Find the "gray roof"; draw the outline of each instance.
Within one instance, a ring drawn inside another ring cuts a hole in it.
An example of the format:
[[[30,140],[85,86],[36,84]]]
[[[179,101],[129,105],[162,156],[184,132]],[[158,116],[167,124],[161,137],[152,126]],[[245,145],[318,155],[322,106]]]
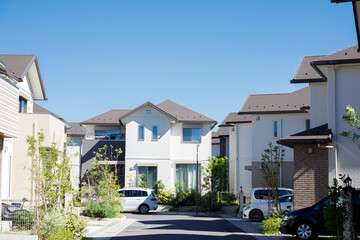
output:
[[[25,76],[32,65],[34,62],[38,71],[39,81],[40,79],[40,84],[43,96],[44,99],[40,99],[43,100],[47,100],[47,99],[40,71],[36,55],[24,55],[4,54],[0,54],[0,58],[6,65],[6,66],[2,68],[5,69],[7,73],[19,78],[21,82]]]
[[[239,115],[238,112],[232,112],[227,115],[227,116],[221,123],[219,126],[219,127],[223,127],[230,126],[230,124],[243,123],[250,123],[252,122],[251,115]]]
[[[280,94],[271,94],[253,95],[249,95],[245,103],[238,114],[273,114],[296,113],[300,113],[304,112],[304,109],[308,109],[310,105],[310,90],[309,86],[301,89],[290,93]]]
[[[63,118],[56,114],[41,106],[36,103],[33,103],[33,113],[48,114],[49,114],[62,121],[67,125],[69,126],[67,127],[71,127],[68,122],[66,122]]]
[[[106,112],[98,115],[82,122],[79,124],[84,125],[110,125],[119,124],[119,118],[120,118],[132,110],[117,109],[113,109],[111,110]]]
[[[67,134],[73,136],[85,136],[85,129],[79,124],[81,123],[75,122],[70,122],[70,125],[73,126],[69,129],[67,129]]]
[[[322,57],[324,57],[324,55],[320,55],[318,56],[305,56],[303,57],[294,77],[290,82],[293,83],[302,83],[319,82],[323,82],[325,81],[315,70],[310,64],[311,62],[316,60]]]
[[[217,131],[212,134],[212,138],[217,138],[229,136],[229,127],[219,127]]]

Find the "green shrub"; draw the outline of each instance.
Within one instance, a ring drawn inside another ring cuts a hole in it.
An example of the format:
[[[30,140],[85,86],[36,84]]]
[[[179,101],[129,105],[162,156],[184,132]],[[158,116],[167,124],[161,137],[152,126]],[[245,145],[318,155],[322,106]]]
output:
[[[185,200],[184,186],[184,182],[182,181],[180,181],[175,183],[176,191],[176,195],[173,201],[173,206],[176,207],[181,206]]]
[[[235,194],[233,193],[221,193],[221,200],[224,202],[235,202],[236,200],[237,199]]]
[[[119,212],[117,211],[115,206],[111,205],[109,201],[105,200],[101,200],[95,201],[92,200],[88,202],[88,203],[86,212],[87,216],[91,217],[108,218],[114,218],[117,216]]]
[[[55,232],[51,232],[47,238],[45,239],[48,240],[72,240],[77,239],[72,232],[68,230],[63,229]]]
[[[189,206],[195,205],[196,203],[196,190],[192,188],[190,189],[185,189],[184,193],[185,197],[184,201],[183,201],[182,205]]]
[[[54,233],[59,231],[65,228],[66,221],[64,215],[62,215],[62,214],[54,212],[44,216],[41,222],[41,237],[44,237],[42,238],[47,239],[51,233]]]
[[[218,202],[215,202],[213,206],[214,207],[211,207],[211,203],[212,197],[210,192],[207,193],[201,197],[201,210],[204,211],[211,211],[215,212],[220,210],[221,206]]]
[[[271,211],[270,210],[267,216],[267,218],[280,218],[282,219],[284,215],[283,213],[278,212],[278,211],[274,206]]]
[[[159,180],[155,182],[153,189],[155,194],[158,195],[164,190],[165,190],[165,186],[162,181],[163,180]]]
[[[172,205],[175,198],[175,195],[172,190],[168,189],[164,189],[166,190],[160,190],[158,195],[157,193],[158,204],[168,205]]]
[[[87,222],[85,218],[72,213],[68,213],[70,214],[67,214],[65,220],[66,218],[65,230],[67,230],[74,234],[73,235],[75,239],[81,239],[83,235],[85,232],[87,226]]]
[[[22,212],[20,213],[16,213],[15,216],[15,220],[14,222],[17,227],[21,229],[28,230],[32,229],[32,228],[34,224],[34,217],[33,212]]]
[[[281,221],[282,221],[282,218],[275,218],[269,217],[271,218],[267,218],[267,219],[262,221],[262,229],[267,232],[272,231],[274,231],[279,230]]]

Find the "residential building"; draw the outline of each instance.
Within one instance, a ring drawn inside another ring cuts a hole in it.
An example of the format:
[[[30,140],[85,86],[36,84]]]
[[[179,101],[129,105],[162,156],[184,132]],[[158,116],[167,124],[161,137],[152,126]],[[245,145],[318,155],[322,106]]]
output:
[[[230,183],[230,191],[237,193],[242,189],[245,195],[249,197],[251,188],[256,187],[263,187],[265,184],[261,168],[261,161],[262,155],[270,142],[276,145],[276,141],[282,137],[295,132],[305,130],[309,125],[310,89],[307,87],[290,93],[280,94],[270,94],[250,95],[238,113],[230,113],[221,125],[230,127],[229,136],[230,159],[229,160],[230,175],[229,179]],[[280,171],[280,177],[279,186],[293,188],[293,156],[292,149],[285,147],[284,159]]]
[[[213,132],[212,137],[212,156],[219,157],[229,157],[229,128],[226,126],[219,126],[219,127],[216,132]]]
[[[310,130],[284,137],[278,141],[279,143],[293,148],[295,165],[294,176],[294,206],[296,209],[309,206],[326,195],[328,185],[332,185],[332,180],[340,174],[348,174],[353,180],[353,186],[359,188],[360,186],[360,161],[358,160],[359,150],[358,146],[348,139],[340,135],[341,132],[352,130],[349,126],[341,117],[346,114],[344,110],[349,103],[358,113],[360,110],[360,103],[358,100],[358,94],[360,87],[360,82],[357,80],[360,73],[360,54],[357,50],[357,45],[326,56],[308,56],[303,58],[296,73],[291,83],[308,83],[310,87],[311,98]]]
[[[167,100],[156,105],[150,102],[147,102],[140,106],[132,110],[112,110],[80,123],[86,130],[85,138],[82,145],[82,175],[89,169],[94,157],[90,152],[104,144],[117,143],[121,148],[123,152],[116,161],[111,162],[120,166],[122,170],[120,178],[125,182],[122,186],[128,186],[139,185],[140,181],[139,175],[145,174],[147,186],[152,187],[157,180],[162,180],[166,187],[173,189],[176,181],[184,181],[186,187],[195,187],[196,177],[196,159],[198,159],[200,174],[201,163],[206,162],[211,155],[211,129],[217,124],[214,120],[169,100]]]

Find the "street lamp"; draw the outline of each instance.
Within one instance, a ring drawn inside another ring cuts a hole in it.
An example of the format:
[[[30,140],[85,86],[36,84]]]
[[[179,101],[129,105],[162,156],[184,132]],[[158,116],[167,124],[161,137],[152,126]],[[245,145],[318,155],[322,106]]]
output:
[[[360,52],[360,28],[359,24],[360,14],[360,0],[331,0],[331,3],[339,3],[348,2],[352,2],[354,15],[356,30],[358,43],[358,47],[357,51]]]
[[[344,179],[344,183],[347,188],[350,188],[352,185],[352,180],[349,176],[349,175]]]
[[[198,172],[198,152],[199,144],[197,144],[196,147],[196,216],[198,216],[198,189],[199,181],[198,177],[199,179]]]

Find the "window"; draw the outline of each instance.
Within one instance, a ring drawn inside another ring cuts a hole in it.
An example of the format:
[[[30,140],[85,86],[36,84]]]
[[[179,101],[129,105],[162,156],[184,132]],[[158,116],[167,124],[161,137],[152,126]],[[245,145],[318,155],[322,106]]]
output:
[[[184,181],[184,187],[187,189],[192,188],[196,188],[196,164],[177,164],[176,167],[176,182],[182,181],[183,183]],[[198,170],[198,182],[200,185],[201,173],[201,167],[199,163]]]
[[[310,119],[306,119],[306,130],[309,130],[310,128]]]
[[[141,124],[138,128],[138,140],[142,140],[143,142],[144,138],[144,126],[141,126]]]
[[[139,184],[141,180],[141,175],[145,175],[145,180],[147,188],[153,188],[157,179],[157,167],[144,166],[140,166],[138,170],[139,170]]]
[[[120,136],[119,131],[114,131],[100,130],[96,130],[95,133],[95,139],[106,140],[120,140]]]
[[[278,121],[274,121],[274,127],[273,125],[274,129],[274,138],[277,138],[278,136]]]
[[[201,133],[200,128],[183,128],[183,141],[186,142],[201,142]]]
[[[152,129],[152,140],[156,140],[154,141],[158,140],[158,127],[157,126],[153,126]]]
[[[19,100],[19,113],[27,113],[27,100],[24,98],[20,97]]]

